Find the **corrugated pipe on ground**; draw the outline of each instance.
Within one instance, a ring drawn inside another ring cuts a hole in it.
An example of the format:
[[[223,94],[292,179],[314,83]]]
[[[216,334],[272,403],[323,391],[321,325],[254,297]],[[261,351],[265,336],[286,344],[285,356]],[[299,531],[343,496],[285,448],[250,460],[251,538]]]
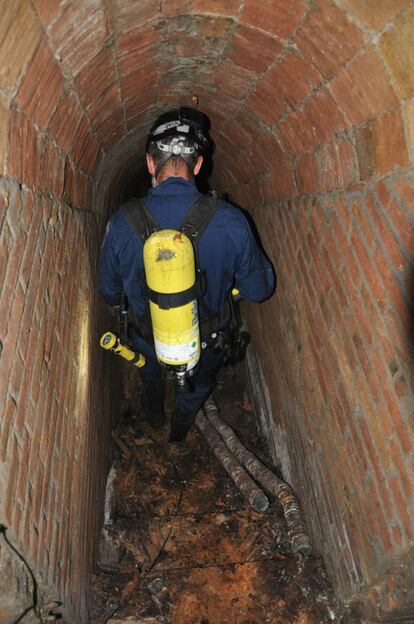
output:
[[[228,448],[241,465],[245,467],[255,480],[259,482],[268,492],[277,497],[282,506],[288,529],[291,544],[293,552],[305,554],[311,554],[311,544],[302,515],[300,507],[293,489],[285,482],[268,469],[257,457],[245,448],[231,428],[220,418],[217,406],[213,398],[209,397],[205,403],[203,410],[208,421],[217,431]]]
[[[196,423],[201,432],[202,432],[214,453],[221,463],[238,488],[245,497],[253,509],[258,512],[263,512],[267,510],[269,506],[269,501],[266,495],[256,484],[250,476],[228,449],[215,429],[201,411],[197,415]]]

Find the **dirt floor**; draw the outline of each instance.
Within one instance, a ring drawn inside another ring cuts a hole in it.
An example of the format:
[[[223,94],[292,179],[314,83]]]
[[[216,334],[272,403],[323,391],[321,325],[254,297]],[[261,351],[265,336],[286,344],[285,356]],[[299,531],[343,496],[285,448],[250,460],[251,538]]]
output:
[[[106,519],[100,547],[100,558],[93,584],[91,624],[115,623],[146,624],[322,624],[330,622],[355,623],[349,614],[339,613],[319,558],[291,554],[281,506],[274,499],[266,513],[255,513],[249,506],[212,452],[201,432],[194,426],[185,445],[167,444],[168,425],[157,431],[145,423],[141,412],[139,383],[135,375],[128,374],[125,384],[126,398],[122,406],[122,416],[114,432],[115,458],[108,488]],[[255,425],[255,416],[243,395],[243,383],[233,369],[225,369],[214,392],[221,416],[235,429],[246,446],[271,467],[263,440],[259,439]]]

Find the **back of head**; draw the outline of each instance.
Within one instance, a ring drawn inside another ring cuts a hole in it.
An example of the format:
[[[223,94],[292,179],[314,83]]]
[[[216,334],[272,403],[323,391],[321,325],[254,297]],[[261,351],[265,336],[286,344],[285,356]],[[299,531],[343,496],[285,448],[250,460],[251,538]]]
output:
[[[198,157],[204,155],[209,145],[209,121],[206,115],[194,108],[181,107],[178,109],[170,110],[159,117],[152,126],[147,140],[146,151],[152,158],[156,166],[155,179],[159,176],[163,168],[168,165],[179,168],[185,165],[191,178],[198,158]]]

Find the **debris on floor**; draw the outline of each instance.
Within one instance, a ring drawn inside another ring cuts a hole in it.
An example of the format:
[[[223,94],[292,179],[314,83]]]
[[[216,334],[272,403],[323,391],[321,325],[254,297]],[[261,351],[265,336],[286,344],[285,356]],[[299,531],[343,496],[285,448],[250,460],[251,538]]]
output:
[[[139,383],[133,373],[128,373],[123,414],[113,435],[116,454],[109,481],[99,560],[92,588],[90,624],[323,624],[332,622],[356,624],[352,616],[339,612],[320,559],[292,552],[282,507],[277,498],[270,496],[271,505],[261,514],[251,508],[217,459],[200,431],[195,426],[188,436],[186,444],[169,444],[167,426],[160,430],[153,429],[145,422],[140,408]],[[256,432],[254,411],[245,407],[242,382],[232,369],[225,369],[214,392],[220,415],[234,430],[243,444],[267,466],[272,468],[263,443]]]

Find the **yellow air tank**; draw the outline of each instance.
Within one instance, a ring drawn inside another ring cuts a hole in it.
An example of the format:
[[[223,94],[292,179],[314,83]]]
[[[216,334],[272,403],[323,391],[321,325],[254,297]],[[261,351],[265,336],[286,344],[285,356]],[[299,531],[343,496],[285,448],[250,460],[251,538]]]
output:
[[[163,364],[182,374],[189,371],[195,367],[200,357],[200,339],[197,298],[191,294],[183,299],[188,301],[182,305],[173,299],[159,299],[159,304],[153,301],[157,298],[157,292],[161,295],[172,295],[182,293],[194,286],[196,279],[195,259],[193,246],[190,240],[184,233],[174,230],[160,230],[152,234],[146,241],[144,245],[144,263],[147,286],[149,290],[150,310],[154,339],[154,345],[158,360]]]

